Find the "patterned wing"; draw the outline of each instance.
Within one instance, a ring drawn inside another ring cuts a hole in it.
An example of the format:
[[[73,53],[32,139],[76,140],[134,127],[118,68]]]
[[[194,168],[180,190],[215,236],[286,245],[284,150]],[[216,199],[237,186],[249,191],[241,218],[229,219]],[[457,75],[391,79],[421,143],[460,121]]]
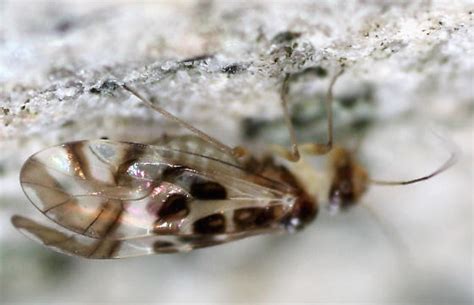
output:
[[[44,150],[30,157],[23,166],[20,176],[20,181],[25,193],[33,204],[45,215],[52,220],[68,229],[92,238],[102,238],[109,235],[114,238],[119,239],[129,236],[146,234],[149,226],[153,223],[153,219],[145,212],[146,198],[160,196],[152,194],[155,184],[164,165],[153,160],[153,156],[148,147],[144,145],[103,141],[79,141],[65,144]],[[134,202],[132,207],[129,202]]]
[[[81,243],[89,240],[93,243],[106,244],[116,240],[118,247],[140,243],[148,244],[141,253],[180,251],[219,243],[252,235],[258,231],[281,230],[281,222],[291,209],[296,199],[286,185],[249,173],[241,168],[230,157],[217,159],[210,149],[195,140],[158,146],[98,140],[68,143],[39,152],[28,159],[21,172],[20,179],[25,193],[33,204],[45,215],[60,226],[72,232],[59,233],[72,238],[66,244]],[[54,230],[24,219],[16,226],[40,239],[46,245],[50,245],[50,237],[57,238],[58,234],[49,234]],[[199,154],[204,150],[207,155]]]
[[[183,236],[175,235],[151,235],[129,239],[115,240],[117,239],[96,239],[72,232],[52,223],[46,225],[26,217],[15,215],[11,220],[14,226],[28,237],[60,253],[93,259],[114,259],[132,257],[154,254],[158,254],[182,252],[186,252],[196,249],[220,244],[241,239],[253,235],[257,235],[275,231],[272,230],[254,230],[252,234],[240,232],[241,233],[209,235],[187,235]]]

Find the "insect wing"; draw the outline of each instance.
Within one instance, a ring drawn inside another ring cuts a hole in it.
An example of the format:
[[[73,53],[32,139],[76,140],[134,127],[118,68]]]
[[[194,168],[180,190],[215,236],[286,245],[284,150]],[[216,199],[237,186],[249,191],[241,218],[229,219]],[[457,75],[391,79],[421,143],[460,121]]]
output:
[[[40,240],[43,244],[52,247],[51,239],[57,250],[81,256],[114,257],[134,255],[130,253],[139,249],[141,254],[183,251],[221,243],[269,231],[281,230],[281,221],[290,211],[295,199],[290,193],[285,192],[285,186],[266,178],[251,174],[233,163],[216,159],[174,147],[156,146],[98,140],[68,143],[39,152],[26,161],[21,173],[21,184],[29,199],[44,215],[71,232],[49,228],[28,220],[17,221],[20,225],[15,225]],[[116,241],[115,247],[123,250],[98,251],[104,247],[111,247],[112,241]],[[97,251],[94,255],[86,254],[98,242]],[[90,249],[84,253],[77,251],[77,246]],[[59,237],[65,241],[55,242]]]
[[[153,154],[146,145],[105,141],[81,141],[68,143],[41,151],[28,159],[22,169],[20,176],[21,184],[25,193],[33,204],[45,215],[52,220],[68,229],[92,238],[102,238],[106,236],[117,239],[132,236],[146,234],[154,219],[146,210],[147,199],[155,189],[155,182],[159,179],[160,171],[164,165],[154,158]],[[165,196],[165,190],[161,188],[162,193],[155,192],[153,198]]]
[[[186,252],[199,248],[207,247],[241,239],[253,235],[258,235],[273,232],[275,230],[257,230],[251,233],[241,233],[214,235],[203,235],[169,236],[151,235],[120,240],[112,239],[96,239],[72,232],[52,223],[45,225],[26,217],[15,215],[11,220],[14,226],[21,232],[28,237],[59,253],[93,259],[115,259],[155,254]]]
[[[90,258],[106,258],[113,257],[118,254],[115,251],[117,240],[105,240],[100,244],[101,240],[95,239],[69,231],[66,231],[58,226],[52,227],[52,224],[47,225],[41,224],[31,219],[21,216],[16,215],[11,218],[12,223],[17,229],[28,237],[58,252],[66,254]]]

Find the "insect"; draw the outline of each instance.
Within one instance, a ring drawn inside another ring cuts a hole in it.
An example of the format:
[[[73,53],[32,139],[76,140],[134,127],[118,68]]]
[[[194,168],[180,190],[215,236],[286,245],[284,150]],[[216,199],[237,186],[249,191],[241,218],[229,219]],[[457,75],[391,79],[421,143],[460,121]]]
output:
[[[260,234],[291,232],[300,230],[316,218],[320,202],[329,202],[332,207],[346,210],[358,202],[370,183],[387,184],[408,184],[427,179],[443,171],[454,162],[453,156],[434,173],[414,180],[397,182],[372,180],[350,151],[333,145],[332,116],[332,92],[334,84],[341,72],[333,77],[327,90],[326,103],[328,118],[328,141],[322,144],[318,143],[298,145],[287,107],[290,74],[284,77],[280,94],[284,117],[290,133],[291,149],[274,147],[276,155],[268,155],[260,159],[252,156],[242,147],[231,148],[156,105],[125,83],[119,86],[153,109],[191,131],[193,135],[162,139],[152,145],[104,140],[70,142],[41,151],[28,158],[21,171],[20,180],[25,194],[40,212],[52,221],[50,226],[22,216],[12,216],[12,223],[20,231],[56,251],[81,257],[101,259],[128,257],[159,253],[183,252],[224,243]],[[300,158],[300,148],[304,153],[316,155],[327,154],[329,162],[326,176],[322,178]]]

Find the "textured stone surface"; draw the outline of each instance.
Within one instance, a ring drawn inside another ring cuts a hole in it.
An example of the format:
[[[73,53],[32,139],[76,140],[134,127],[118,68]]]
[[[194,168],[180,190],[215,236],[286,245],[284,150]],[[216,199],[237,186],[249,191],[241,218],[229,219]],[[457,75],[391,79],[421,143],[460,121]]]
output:
[[[70,294],[81,301],[115,301],[178,300],[300,301],[421,302],[468,302],[472,296],[472,231],[472,173],[474,5],[469,1],[402,1],[391,3],[381,1],[293,2],[174,1],[136,4],[125,1],[82,2],[4,1],[0,3],[0,235],[2,264],[0,293],[11,300],[67,300]],[[297,73],[316,66],[315,73],[308,73],[294,84],[290,93],[301,137],[324,136],[324,113],[314,108],[327,86],[329,77],[342,67],[346,71],[335,86],[336,120],[341,135],[350,136],[358,122],[369,123],[369,134],[364,140],[361,154],[373,172],[384,178],[417,176],[435,167],[446,155],[442,143],[431,141],[427,125],[442,129],[464,151],[458,166],[432,181],[406,188],[374,188],[365,201],[377,209],[405,240],[414,256],[415,268],[407,267],[371,218],[362,210],[333,218],[323,215],[314,226],[300,235],[252,240],[182,256],[164,256],[107,264],[66,259],[39,249],[17,234],[9,225],[9,215],[29,208],[17,180],[20,166],[27,157],[39,149],[65,141],[106,136],[112,139],[148,141],[165,133],[172,134],[185,132],[146,108],[110,82],[124,82],[153,97],[167,109],[229,144],[285,142],[287,135],[281,120],[278,92],[285,73]],[[66,278],[60,283],[40,280],[44,274],[60,268],[55,275]],[[27,265],[34,269],[28,280],[23,281],[22,275]],[[103,285],[91,284],[104,276]]]

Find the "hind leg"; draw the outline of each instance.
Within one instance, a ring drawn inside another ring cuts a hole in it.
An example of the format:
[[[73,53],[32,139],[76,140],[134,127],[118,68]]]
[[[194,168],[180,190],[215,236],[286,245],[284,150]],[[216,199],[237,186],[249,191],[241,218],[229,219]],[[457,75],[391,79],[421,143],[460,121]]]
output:
[[[299,148],[308,154],[317,155],[322,155],[328,153],[333,148],[333,114],[332,110],[333,96],[333,88],[337,78],[344,72],[341,70],[332,78],[327,91],[325,103],[328,118],[327,123],[327,129],[328,139],[326,143],[306,143],[298,146],[296,135],[290,116],[288,108],[288,101],[289,83],[291,75],[287,74],[283,82],[280,95],[284,118],[286,124],[290,135],[291,149],[277,145],[273,145],[272,149],[275,153],[288,160],[295,162],[300,159],[300,155]]]

